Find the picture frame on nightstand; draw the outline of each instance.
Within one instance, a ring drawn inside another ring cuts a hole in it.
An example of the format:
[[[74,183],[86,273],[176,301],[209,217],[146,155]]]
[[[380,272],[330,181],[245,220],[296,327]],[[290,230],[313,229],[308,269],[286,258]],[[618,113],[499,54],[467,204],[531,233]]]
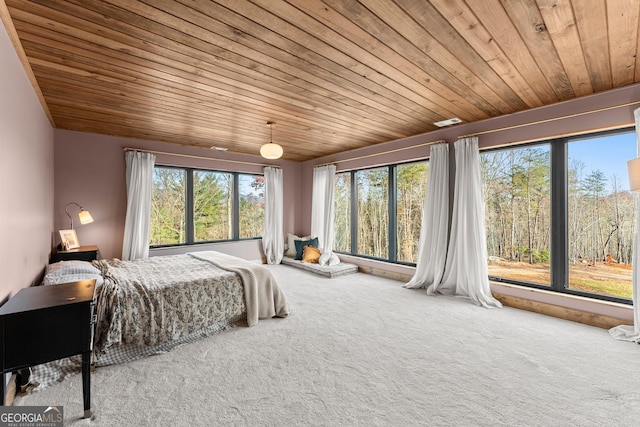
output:
[[[75,229],[69,229],[65,230],[58,230],[61,238],[61,244],[63,250],[67,250],[79,248],[80,246],[77,235]]]

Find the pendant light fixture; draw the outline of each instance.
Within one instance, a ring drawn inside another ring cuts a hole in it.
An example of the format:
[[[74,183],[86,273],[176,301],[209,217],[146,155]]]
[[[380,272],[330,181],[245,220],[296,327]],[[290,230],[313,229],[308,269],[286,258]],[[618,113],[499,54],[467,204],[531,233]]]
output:
[[[273,143],[272,138],[273,128],[275,125],[275,123],[270,121],[266,123],[270,128],[270,142],[261,146],[260,153],[264,158],[269,159],[276,159],[280,158],[283,154],[283,148],[279,144]]]

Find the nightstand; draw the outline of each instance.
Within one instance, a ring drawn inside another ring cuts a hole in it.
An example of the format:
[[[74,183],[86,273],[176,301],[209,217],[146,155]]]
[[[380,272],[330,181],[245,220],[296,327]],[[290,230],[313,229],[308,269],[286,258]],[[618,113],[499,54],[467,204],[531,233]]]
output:
[[[61,261],[75,260],[88,261],[92,261],[97,259],[97,254],[99,250],[98,246],[94,245],[88,246],[81,246],[77,248],[64,251],[58,251],[51,256],[50,263]]]
[[[82,377],[84,412],[84,418],[91,417],[90,392],[90,364],[93,345],[95,280],[85,280],[66,284],[30,287],[21,289],[0,308],[0,365],[1,379],[0,384],[1,404],[5,405],[5,394],[4,373],[13,371],[82,353]]]

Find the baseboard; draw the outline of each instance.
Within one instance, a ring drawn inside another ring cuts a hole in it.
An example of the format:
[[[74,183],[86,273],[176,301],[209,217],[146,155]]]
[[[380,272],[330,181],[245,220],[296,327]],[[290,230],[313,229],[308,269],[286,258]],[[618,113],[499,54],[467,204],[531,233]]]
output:
[[[536,301],[520,297],[493,292],[493,296],[505,306],[538,313],[566,320],[572,321],[606,329],[623,324],[631,324],[629,320],[601,314],[556,305],[544,302]],[[359,271],[364,273],[399,281],[406,283],[410,281],[413,276],[401,273],[386,271],[386,270],[368,266],[359,266]]]
[[[623,324],[630,324],[627,320],[605,315],[580,310],[556,305],[498,293],[494,292],[492,295],[504,305],[510,307],[538,313],[558,318],[572,321],[606,329]]]
[[[378,268],[367,266],[359,265],[358,271],[360,272],[373,275],[403,282],[407,283],[412,279],[412,275],[403,274],[403,273],[394,272]]]

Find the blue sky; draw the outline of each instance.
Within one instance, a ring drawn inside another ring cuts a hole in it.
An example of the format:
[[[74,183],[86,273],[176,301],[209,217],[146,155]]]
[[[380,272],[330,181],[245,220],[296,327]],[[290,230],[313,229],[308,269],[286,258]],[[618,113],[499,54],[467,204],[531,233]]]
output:
[[[616,176],[620,189],[629,189],[626,164],[627,161],[637,157],[637,150],[636,135],[634,131],[627,133],[611,135],[585,140],[578,140],[569,144],[569,153],[570,163],[572,158],[578,158],[584,163],[583,178],[595,170],[601,170],[607,179],[607,189],[611,191],[611,182],[614,175]]]
[[[258,191],[254,188],[250,186],[253,181],[253,176],[249,175],[241,174],[239,177],[239,192],[242,196],[253,195],[257,196],[264,193],[264,189]],[[263,198],[260,198],[259,201],[264,201]]]

